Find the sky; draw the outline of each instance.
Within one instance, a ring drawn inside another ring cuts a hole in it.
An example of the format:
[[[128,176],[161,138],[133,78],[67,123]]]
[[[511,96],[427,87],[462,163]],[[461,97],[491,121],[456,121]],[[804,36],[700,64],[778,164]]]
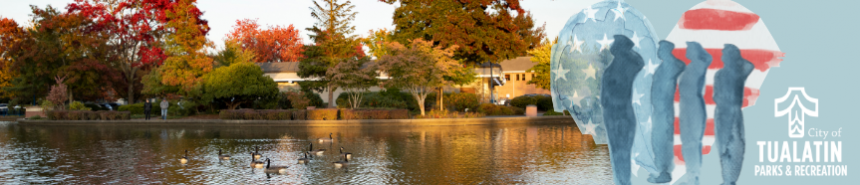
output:
[[[258,19],[258,23],[262,25],[276,25],[287,26],[292,24],[295,28],[299,29],[305,43],[310,43],[305,28],[310,27],[316,22],[310,15],[310,8],[313,4],[313,0],[198,0],[198,6],[204,13],[203,18],[209,21],[210,31],[207,38],[215,43],[219,48],[223,46],[224,37],[231,31],[237,20],[242,19]],[[546,23],[548,38],[554,38],[562,28],[569,18],[579,12],[584,8],[601,0],[523,0],[520,5],[532,14],[537,27]],[[395,6],[380,2],[376,0],[351,0],[355,6],[354,11],[358,12],[353,23],[356,29],[354,34],[361,36],[367,36],[370,30],[384,28],[393,29],[392,18]],[[50,5],[56,8],[63,9],[74,0],[0,0],[0,17],[6,17],[14,19],[20,24],[27,24],[31,11],[28,5],[36,5],[41,8]]]

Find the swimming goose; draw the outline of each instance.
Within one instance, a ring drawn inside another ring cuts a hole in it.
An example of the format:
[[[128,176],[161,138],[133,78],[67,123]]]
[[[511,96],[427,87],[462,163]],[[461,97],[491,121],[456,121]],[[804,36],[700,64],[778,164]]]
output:
[[[182,164],[186,164],[188,161],[188,152],[189,151],[185,150],[185,156],[180,159],[180,161]]]
[[[220,149],[219,148],[218,158],[221,160],[229,160],[231,156],[230,155],[222,154],[222,150]]]
[[[253,155],[254,160],[260,159],[262,156],[260,152],[259,154],[259,147],[257,147],[259,146],[255,147],[255,152],[252,153]]]
[[[333,133],[330,133],[329,138],[320,138],[319,137],[318,142],[322,143],[325,142],[329,142],[333,141],[332,134]]]
[[[348,166],[349,164],[348,158],[347,160],[344,154],[342,161],[333,162],[333,163],[336,168],[345,167],[343,166]]]
[[[264,162],[258,161],[252,158],[250,165],[251,167],[256,168],[263,168],[265,164]],[[252,155],[254,154],[252,153],[251,153]]]
[[[290,166],[271,166],[271,161],[268,157],[266,160],[267,162],[266,167],[264,171],[266,173],[286,173],[286,169]]]
[[[307,152],[302,153],[304,154],[304,157],[303,158],[299,158],[298,160],[298,164],[305,164],[310,162],[310,158],[309,160],[307,153],[308,154]]]
[[[326,150],[327,149],[323,149],[313,150],[313,145],[312,143],[310,144],[309,153],[317,155],[322,155]]]
[[[342,147],[340,147],[340,152],[343,156],[344,154],[346,159],[351,159],[352,153],[346,152],[345,154],[343,151],[344,148]]]

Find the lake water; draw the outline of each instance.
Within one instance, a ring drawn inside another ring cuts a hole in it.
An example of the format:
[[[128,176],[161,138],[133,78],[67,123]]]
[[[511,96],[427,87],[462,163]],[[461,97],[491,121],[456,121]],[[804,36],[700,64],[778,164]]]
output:
[[[35,126],[4,122],[0,126],[0,183],[37,183],[90,184],[114,183],[129,184],[214,184],[218,183],[239,184],[417,184],[612,184],[608,148],[604,145],[595,145],[589,135],[582,135],[574,125],[542,125],[498,126],[486,125],[403,127],[399,126],[325,127],[285,127],[233,126],[201,127],[165,126],[152,127],[138,126],[110,126],[97,128],[82,126]],[[249,167],[251,159],[250,150],[258,145],[264,158],[272,159],[272,165],[290,165],[285,174],[266,174],[263,170]],[[297,164],[297,160],[312,141],[315,149],[321,148],[328,149],[323,155],[314,157],[309,164]],[[350,165],[344,168],[335,168],[332,162],[341,160],[337,150],[341,147],[353,154]],[[217,155],[219,148],[233,157],[229,160],[218,160]],[[189,151],[189,162],[184,165],[179,162],[185,150]],[[317,138],[326,137],[333,132],[333,141],[319,143]]]

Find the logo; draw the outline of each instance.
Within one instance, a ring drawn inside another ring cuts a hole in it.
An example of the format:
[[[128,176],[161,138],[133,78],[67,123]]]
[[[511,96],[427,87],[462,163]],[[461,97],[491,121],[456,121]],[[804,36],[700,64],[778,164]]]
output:
[[[775,117],[780,117],[788,115],[788,133],[790,138],[804,138],[804,120],[806,115],[814,117],[818,117],[818,99],[810,97],[805,91],[804,87],[790,87],[787,93],[782,97],[775,99]],[[804,106],[804,102],[808,102],[808,106]],[[813,110],[806,107],[815,107]],[[780,109],[781,104],[785,108]],[[786,103],[786,100],[790,100],[791,101]],[[803,99],[801,102],[801,94]]]

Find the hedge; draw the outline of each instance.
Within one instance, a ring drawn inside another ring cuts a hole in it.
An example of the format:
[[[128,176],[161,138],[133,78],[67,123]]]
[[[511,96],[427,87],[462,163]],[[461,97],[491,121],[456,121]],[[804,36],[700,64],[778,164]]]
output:
[[[338,113],[338,109],[315,109],[311,110],[307,110],[307,119],[310,120],[337,120]]]
[[[524,110],[524,109],[518,107],[504,106],[487,103],[483,104],[482,103],[478,111],[479,112],[483,113],[489,116],[508,115],[523,115],[525,111]]]
[[[131,112],[126,111],[71,111],[57,110],[55,111],[48,111],[47,114],[48,119],[53,120],[129,120]]]
[[[527,105],[536,105],[539,111],[544,111],[553,110],[552,98],[547,95],[525,95],[517,97],[511,100],[510,105],[516,107],[525,109]]]
[[[391,110],[377,109],[340,109],[340,118],[344,120],[370,119],[408,119],[408,110],[404,109],[395,109]],[[407,116],[399,115],[393,115],[396,114],[404,114]]]
[[[486,116],[482,113],[474,112],[469,112],[463,113],[444,111],[432,110],[427,112],[426,112],[425,116],[417,115],[416,118],[421,119],[430,119],[449,118],[478,118]]]
[[[195,109],[197,105],[193,102],[189,101],[182,101],[182,106],[177,105],[177,101],[169,101],[168,115],[172,115],[185,116],[190,115]],[[144,103],[136,103],[134,104],[130,104],[122,105],[117,108],[118,111],[128,111],[132,114],[144,114]],[[150,114],[155,115],[160,115],[161,108],[160,107],[160,101],[155,101],[157,102],[152,102],[152,109]]]

